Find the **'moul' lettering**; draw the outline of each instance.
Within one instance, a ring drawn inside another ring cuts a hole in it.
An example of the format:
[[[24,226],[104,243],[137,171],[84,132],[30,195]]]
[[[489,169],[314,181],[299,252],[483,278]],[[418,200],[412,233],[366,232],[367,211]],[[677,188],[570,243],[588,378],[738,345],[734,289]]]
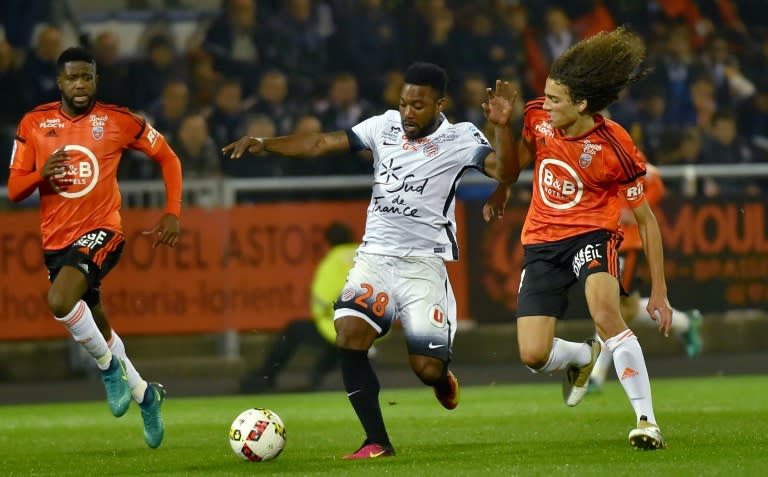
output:
[[[667,218],[663,212],[659,212],[658,219],[665,245],[686,254],[703,253],[715,254],[727,250],[734,252],[768,252],[768,239],[766,235],[765,207],[762,203],[738,204],[689,204],[682,205],[675,216]]]

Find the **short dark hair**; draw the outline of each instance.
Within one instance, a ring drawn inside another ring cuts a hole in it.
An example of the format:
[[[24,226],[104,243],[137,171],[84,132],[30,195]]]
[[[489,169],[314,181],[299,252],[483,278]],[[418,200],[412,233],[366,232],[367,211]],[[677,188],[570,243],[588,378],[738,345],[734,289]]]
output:
[[[91,63],[96,66],[95,58],[89,51],[81,47],[70,47],[63,51],[57,59],[57,71],[61,72],[67,62],[80,61]]]
[[[404,83],[422,86],[428,86],[432,88],[438,93],[438,97],[445,97],[447,93],[448,76],[445,70],[441,67],[435,64],[423,62],[416,62],[407,68],[404,75]]]
[[[332,246],[353,242],[353,236],[352,231],[348,225],[340,222],[334,222],[328,226],[324,234],[325,240]]]

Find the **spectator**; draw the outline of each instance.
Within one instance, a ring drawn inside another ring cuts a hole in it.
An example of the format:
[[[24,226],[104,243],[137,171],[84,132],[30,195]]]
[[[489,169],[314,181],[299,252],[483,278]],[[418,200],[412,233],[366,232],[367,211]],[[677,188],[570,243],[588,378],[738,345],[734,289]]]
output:
[[[294,125],[295,118],[298,113],[298,108],[293,95],[289,95],[289,87],[287,75],[275,68],[264,73],[259,80],[258,84],[257,93],[254,104],[248,108],[248,112],[255,114],[266,115],[270,117],[277,127],[277,135],[286,135],[291,131]]]
[[[220,176],[221,172],[219,154],[215,144],[208,131],[208,126],[204,117],[198,113],[185,115],[181,120],[178,130],[171,140],[172,147],[181,160],[185,177],[190,178],[208,178]]]
[[[310,292],[310,304],[311,318],[302,318],[291,321],[274,341],[261,367],[248,372],[241,383],[241,392],[250,393],[265,392],[274,390],[278,377],[301,345],[306,345],[314,349],[317,355],[314,363],[308,371],[308,390],[320,389],[326,375],[339,365],[338,350],[335,345],[336,333],[334,326],[334,303],[344,287],[346,277],[354,262],[354,256],[358,247],[351,230],[346,224],[336,222],[332,224],[325,230],[324,237],[329,249],[318,264],[313,277]]]
[[[702,55],[702,63],[712,79],[716,89],[716,102],[723,107],[730,108],[737,107],[740,103],[754,94],[755,88],[754,84],[744,76],[740,69],[739,61],[731,51],[728,42],[724,36],[719,34],[714,34],[708,38],[706,48]]]
[[[202,46],[202,50],[212,58],[214,69],[227,77],[238,78],[242,85],[247,85],[249,80],[258,75],[259,69],[263,65],[262,40],[263,26],[258,22],[257,6],[255,0],[224,0],[221,12],[214,19],[206,30]]]
[[[0,39],[0,91],[9,92],[17,92],[21,90],[22,84],[22,79],[20,71],[22,60],[21,54],[7,41]],[[15,132],[14,124],[20,118],[24,111],[21,98],[18,94],[5,94],[3,100],[3,105],[0,109],[0,125],[9,124],[9,129]]]
[[[130,82],[133,87],[133,98],[135,103],[134,107],[144,111],[148,110],[161,95],[164,87],[169,80],[178,77],[179,73],[185,71],[183,61],[177,54],[174,38],[168,34],[158,34],[148,39],[146,55],[135,60],[131,65],[132,77]]]
[[[382,0],[360,0],[350,2],[344,7],[337,9],[339,26],[332,38],[330,48],[335,54],[329,58],[335,71],[354,71],[359,80],[361,89],[360,93],[362,97],[370,101],[376,101],[380,92],[384,85],[383,72],[401,67],[398,23],[391,12],[382,7]]]
[[[172,138],[176,133],[179,128],[182,119],[189,109],[189,88],[184,80],[180,79],[170,79],[164,86],[161,95],[155,103],[147,110],[147,114],[152,117],[155,129],[161,132],[166,138]]]
[[[757,154],[760,161],[768,161],[768,76],[758,86],[756,92],[751,99],[746,102],[742,107],[740,111],[739,129],[744,135]]]
[[[123,104],[131,107],[135,106],[133,100],[128,93],[130,89],[130,69],[128,64],[119,58],[119,38],[111,31],[107,30],[97,34],[92,43],[91,48],[98,65],[98,90],[99,100],[106,103]]]
[[[754,162],[754,153],[747,140],[738,133],[736,116],[731,111],[721,111],[713,115],[711,131],[704,137],[701,164],[732,164],[736,165]],[[706,178],[704,182],[704,193],[707,197],[720,196],[738,196],[746,194],[747,196],[756,197],[761,195],[759,182],[751,179],[746,180],[739,178]]]
[[[667,94],[666,101],[666,114],[665,121],[668,126],[674,127],[695,124],[695,113],[693,109],[692,100],[690,92],[690,84],[693,78],[701,71],[701,67],[696,65],[694,53],[691,46],[691,33],[685,25],[676,25],[667,33],[665,40],[662,55],[657,65],[654,77],[655,83],[660,85]]]
[[[339,73],[333,78],[327,94],[327,100],[319,104],[317,108],[317,114],[321,121],[325,130],[345,130],[360,122],[363,118],[373,115],[374,111],[367,101],[360,99],[358,81],[356,77],[350,73]]]
[[[21,69],[20,75],[23,79],[21,92],[22,96],[22,110],[30,110],[38,104],[57,100],[61,96],[55,80],[57,73],[56,61],[59,55],[63,51],[62,34],[58,27],[48,25],[41,27],[36,37],[34,48],[27,57]]]
[[[265,49],[267,61],[285,72],[289,76],[291,92],[298,96],[314,94],[317,79],[325,73],[328,59],[327,40],[329,33],[321,21],[322,17],[318,5],[311,0],[287,0],[282,3],[283,8],[269,22],[267,29],[269,41]]]
[[[241,130],[243,124],[241,104],[243,100],[242,88],[240,83],[237,79],[230,78],[222,81],[215,93],[213,105],[206,115],[209,129],[217,147],[221,147],[240,137]]]

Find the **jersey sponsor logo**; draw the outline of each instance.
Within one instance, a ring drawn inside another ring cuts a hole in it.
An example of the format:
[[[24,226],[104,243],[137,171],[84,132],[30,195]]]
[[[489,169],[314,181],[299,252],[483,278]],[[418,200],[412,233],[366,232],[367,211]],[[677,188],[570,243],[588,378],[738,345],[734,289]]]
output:
[[[99,164],[95,155],[92,151],[85,147],[80,145],[65,145],[63,151],[69,151],[70,160],[62,173],[55,176],[53,178],[60,190],[56,191],[63,197],[68,198],[77,198],[82,197],[89,193],[97,184],[99,177]]]
[[[638,199],[643,196],[644,190],[643,182],[639,182],[634,185],[628,188],[625,193],[627,201],[634,201]]]
[[[435,304],[429,309],[428,313],[428,317],[431,324],[439,328],[442,328],[446,326],[446,319],[445,312],[440,305]]]
[[[483,138],[482,134],[478,131],[473,134],[473,137],[476,142],[482,145],[489,145],[489,143]]]
[[[108,233],[102,230],[96,231],[85,234],[78,239],[73,245],[73,247],[81,247],[86,249],[85,251],[81,250],[80,251],[85,254],[89,254],[89,250],[91,250],[97,247],[104,245],[109,237]]]
[[[43,120],[43,121],[39,123],[39,128],[65,128],[63,121],[59,118],[48,118]]]
[[[599,250],[600,244],[592,245],[594,244],[588,244],[580,249],[574,256],[572,262],[572,268],[574,273],[578,278],[581,268],[586,264],[588,264],[588,270],[599,266],[603,257]]]
[[[554,137],[554,131],[550,123],[545,121],[541,121],[541,122],[535,125],[535,130],[546,137]]]
[[[48,133],[46,133],[45,137],[57,137],[57,134],[55,129],[50,129]]]
[[[147,139],[151,146],[154,146],[159,134],[155,129],[148,125],[147,126]]]
[[[553,208],[562,210],[571,208],[578,204],[584,192],[584,185],[575,170],[568,164],[560,160],[551,158],[542,160],[539,166],[538,175],[538,186],[541,197],[545,204]]]

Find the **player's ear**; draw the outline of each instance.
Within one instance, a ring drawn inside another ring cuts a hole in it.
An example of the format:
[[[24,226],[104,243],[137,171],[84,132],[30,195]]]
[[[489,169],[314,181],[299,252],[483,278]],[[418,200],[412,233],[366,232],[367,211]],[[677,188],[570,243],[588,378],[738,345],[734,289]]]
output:
[[[585,112],[588,104],[586,99],[582,99],[576,103],[577,111],[581,114]]]
[[[437,108],[438,112],[443,112],[444,109],[447,105],[447,98],[443,97],[437,100]]]

